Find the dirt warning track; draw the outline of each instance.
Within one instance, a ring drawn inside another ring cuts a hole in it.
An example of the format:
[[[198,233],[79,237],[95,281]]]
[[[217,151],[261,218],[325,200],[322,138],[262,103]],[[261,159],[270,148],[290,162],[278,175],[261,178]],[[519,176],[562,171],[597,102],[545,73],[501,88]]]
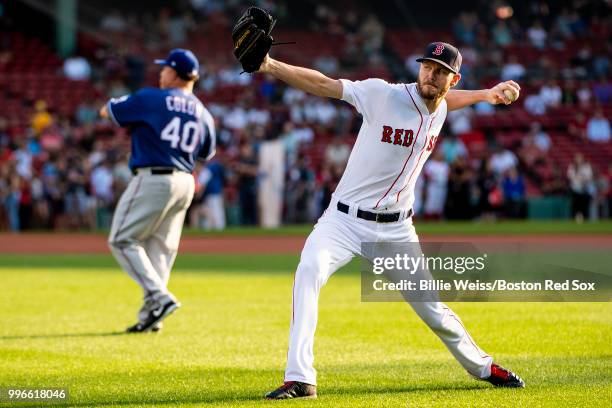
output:
[[[52,254],[109,253],[106,236],[93,234],[63,233],[41,233],[11,234],[0,234],[0,253],[7,254]],[[182,238],[179,253],[256,254],[299,254],[305,242],[306,236],[230,236],[217,237],[196,236],[187,236]],[[489,243],[500,244],[513,243],[570,246],[577,243],[598,247],[605,246],[612,249],[612,235],[584,235],[564,234],[562,235],[421,235],[421,242],[454,242],[480,244]]]

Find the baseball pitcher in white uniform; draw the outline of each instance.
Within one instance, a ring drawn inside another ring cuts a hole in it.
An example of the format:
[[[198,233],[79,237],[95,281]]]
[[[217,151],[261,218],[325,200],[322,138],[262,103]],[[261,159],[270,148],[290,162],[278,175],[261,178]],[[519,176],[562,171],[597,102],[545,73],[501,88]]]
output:
[[[461,55],[457,48],[447,43],[435,42],[428,45],[423,56],[417,60],[421,63],[417,82],[409,84],[392,84],[380,79],[369,79],[361,81],[334,80],[314,70],[289,65],[266,56],[258,72],[269,74],[291,86],[314,95],[341,99],[352,105],[364,118],[345,171],[328,208],[306,241],[296,273],[293,288],[293,309],[284,384],[266,395],[267,399],[315,398],[317,381],[314,367],[313,344],[318,315],[318,302],[320,291],[332,274],[356,256],[361,256],[361,242],[419,242],[412,220],[415,184],[424,164],[434,148],[448,111],[455,110],[483,101],[493,104],[509,104],[519,96],[520,86],[512,81],[501,82],[493,88],[473,91],[451,90],[460,80]],[[471,337],[457,315],[442,302],[409,302],[412,308],[442,341],[457,360],[472,376],[502,387],[524,387],[524,382],[515,374],[494,363],[493,358],[480,348]]]

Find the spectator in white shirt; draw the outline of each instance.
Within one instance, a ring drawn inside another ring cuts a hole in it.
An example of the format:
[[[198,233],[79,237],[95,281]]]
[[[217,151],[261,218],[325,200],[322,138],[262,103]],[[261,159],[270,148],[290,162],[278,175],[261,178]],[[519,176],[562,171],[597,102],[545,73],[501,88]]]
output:
[[[269,110],[251,108],[247,113],[247,119],[250,124],[267,125],[270,119],[270,114]]]
[[[306,104],[305,99],[300,99],[292,103],[290,109],[290,117],[293,123],[298,124],[303,124],[309,120],[306,115]]]
[[[529,28],[527,32],[527,36],[532,45],[537,48],[542,49],[546,46],[547,34],[546,30],[543,28],[542,23],[538,20],[536,20],[533,25]]]
[[[502,81],[513,80],[517,81],[522,79],[526,72],[525,67],[520,63],[515,55],[510,55],[508,62],[502,69],[501,76]]]
[[[543,103],[548,107],[558,107],[561,103],[562,96],[562,92],[560,87],[557,82],[551,79],[540,89],[539,95]]]
[[[526,97],[524,103],[524,107],[530,114],[538,116],[546,114],[546,106],[544,102],[539,94],[533,94]]]
[[[30,151],[28,150],[26,140],[23,138],[16,138],[15,141],[17,148],[13,153],[13,157],[16,163],[15,168],[17,174],[26,180],[30,180],[32,177],[32,165],[33,157]]]
[[[230,66],[220,69],[218,75],[221,83],[233,85],[237,85],[248,86],[252,81],[252,75],[241,75],[242,69],[239,65],[233,65],[235,66]]]
[[[474,114],[474,110],[470,106],[462,109],[456,110],[449,112],[447,116],[451,131],[455,135],[459,135],[470,132],[472,129],[471,119]]]
[[[224,117],[223,122],[224,126],[230,129],[234,130],[243,129],[247,126],[248,122],[248,116],[246,110],[241,106],[237,106],[233,109]]]
[[[592,92],[590,88],[585,84],[583,83],[580,87],[576,92],[576,93],[580,106],[584,107],[588,107],[590,105],[592,96]]]
[[[105,206],[112,204],[113,200],[113,175],[111,170],[106,161],[104,161],[93,170],[90,177],[90,181],[95,197],[97,198],[100,205]]]
[[[320,98],[308,98],[308,99],[304,107],[304,114],[307,120],[311,122],[318,123],[324,125],[329,125],[336,116],[337,110],[333,104],[327,100],[324,100]]]
[[[319,101],[314,105],[316,113],[317,121],[322,124],[327,126],[331,124],[331,122],[336,118],[337,110],[335,106],[327,100],[319,99]]]
[[[339,64],[337,58],[332,55],[321,55],[314,60],[314,68],[319,71],[327,75],[332,76],[336,74],[339,68]]]
[[[594,142],[600,142],[605,143],[610,141],[611,137],[611,131],[610,124],[608,120],[603,114],[602,109],[597,109],[593,117],[588,120],[587,127],[587,138]]]
[[[104,161],[106,158],[107,150],[101,140],[96,140],[93,145],[92,151],[89,155],[88,160],[88,164],[90,168],[94,168]]]
[[[579,152],[574,156],[574,160],[569,166],[567,172],[567,176],[569,180],[572,193],[572,212],[577,222],[581,222],[588,217],[591,198],[590,192],[593,186],[593,172],[591,166]]]
[[[491,168],[495,174],[499,177],[503,175],[509,169],[518,165],[518,160],[515,154],[509,150],[505,149],[501,146],[498,146],[495,153],[491,156],[490,160],[490,164]]]
[[[298,126],[300,127],[295,127],[294,131],[293,129],[294,137],[299,141],[297,142],[307,144],[312,142],[314,138],[315,135],[313,130],[309,127],[305,126]]]
[[[91,75],[91,67],[86,58],[80,57],[76,57],[67,58],[64,62],[63,67],[64,75],[68,78],[75,81],[88,80]]]
[[[326,149],[325,154],[325,160],[326,164],[332,167],[337,167],[344,168],[349,158],[351,150],[343,141],[341,135],[336,135]]]
[[[438,150],[432,159],[427,162],[424,169],[424,174],[427,180],[427,186],[426,197],[424,205],[424,210],[426,218],[440,218],[443,212],[446,199],[449,173],[450,168],[448,164],[444,159],[442,152]]]
[[[306,93],[296,88],[288,87],[284,90],[283,97],[283,102],[287,105],[291,105],[299,101],[301,101],[305,99],[306,95]]]
[[[533,140],[534,145],[538,148],[543,152],[547,152],[551,146],[551,141],[550,137],[542,128],[541,124],[537,122],[533,122],[528,137],[531,136]]]

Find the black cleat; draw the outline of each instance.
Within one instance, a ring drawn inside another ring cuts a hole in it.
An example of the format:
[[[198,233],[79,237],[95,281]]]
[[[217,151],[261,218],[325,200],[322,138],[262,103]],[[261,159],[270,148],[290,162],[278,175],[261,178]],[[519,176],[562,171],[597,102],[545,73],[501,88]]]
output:
[[[484,380],[489,382],[494,385],[499,387],[518,388],[525,388],[525,382],[517,375],[511,371],[504,368],[496,364],[491,364],[491,375]]]
[[[139,322],[134,325],[129,327],[126,329],[126,333],[139,333],[144,332],[143,325],[143,324]],[[162,330],[163,326],[163,322],[160,321],[152,326],[151,331],[152,332],[158,332]]]
[[[143,332],[143,326],[141,322],[139,322],[135,324],[131,326],[130,326],[126,329],[126,333],[139,333]]]
[[[134,333],[152,331],[159,331],[160,327],[158,326],[155,330],[155,326],[159,323],[166,317],[180,307],[180,303],[173,301],[169,301],[169,302],[156,308],[149,311],[146,318],[143,322],[140,322],[135,325],[128,328],[126,332],[130,333]]]
[[[294,381],[288,381],[281,386],[275,390],[270,392],[265,395],[265,398],[270,400],[285,399],[303,398],[308,399],[317,399],[316,387],[315,385],[307,384],[302,382]]]

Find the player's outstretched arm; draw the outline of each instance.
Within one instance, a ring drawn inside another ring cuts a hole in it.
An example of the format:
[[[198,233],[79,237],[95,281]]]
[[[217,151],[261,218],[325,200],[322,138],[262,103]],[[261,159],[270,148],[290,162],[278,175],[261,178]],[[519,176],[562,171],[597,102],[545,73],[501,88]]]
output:
[[[515,81],[505,81],[498,84],[492,88],[480,90],[449,90],[445,98],[447,105],[448,111],[456,110],[481,102],[487,102],[491,104],[504,104],[508,105],[518,99],[520,92],[520,87]]]
[[[319,96],[341,99],[343,88],[341,81],[329,78],[320,72],[311,69],[290,65],[271,58],[266,56],[258,72],[269,74],[293,87],[314,95]]]

